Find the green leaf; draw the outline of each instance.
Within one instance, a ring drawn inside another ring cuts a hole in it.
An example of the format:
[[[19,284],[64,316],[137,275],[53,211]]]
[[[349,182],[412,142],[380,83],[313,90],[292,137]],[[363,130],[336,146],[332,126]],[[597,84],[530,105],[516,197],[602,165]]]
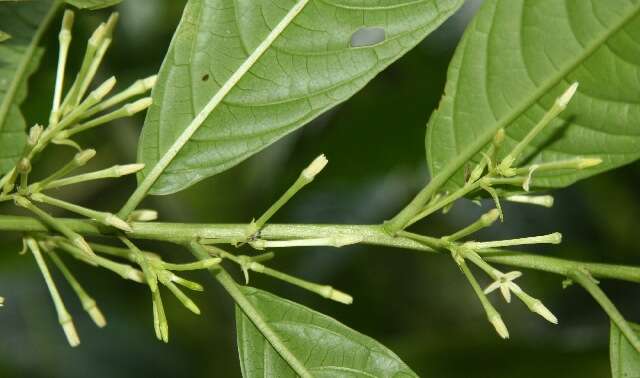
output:
[[[0,42],[3,42],[11,38],[11,35],[5,32],[0,30]]]
[[[312,377],[418,377],[415,373],[401,361],[398,356],[376,341],[351,329],[331,318],[301,305],[278,297],[267,292],[250,287],[242,287],[241,291],[270,328],[277,334],[287,350],[298,358]],[[236,306],[237,334],[242,373],[244,378],[259,377],[298,377],[249,319],[244,314],[240,308]]]
[[[64,0],[69,4],[81,9],[88,9],[93,10],[100,9],[112,6],[118,4],[123,0]]]
[[[502,157],[521,140],[562,92],[573,82],[581,83],[567,110],[525,149],[524,163],[553,162],[583,156],[600,156],[604,162],[596,168],[543,175],[534,174],[533,185],[539,187],[564,187],[580,179],[632,162],[640,157],[640,1],[618,0],[599,1],[537,0],[489,0],[484,2],[476,17],[468,27],[450,65],[445,93],[440,105],[428,123],[426,140],[427,158],[432,176],[441,175],[451,177],[444,189],[459,187],[463,181],[464,164],[472,157],[478,162],[480,148],[488,143],[499,128],[506,128],[507,136],[501,151]]]
[[[22,151],[26,138],[26,123],[20,111],[19,107],[27,95],[27,81],[29,77],[38,67],[42,51],[37,45],[46,27],[54,16],[58,6],[48,0],[10,3],[0,5],[0,20],[2,20],[2,30],[12,36],[0,45],[0,174],[12,169]]]
[[[230,168],[353,95],[378,73],[413,47],[462,5],[463,0],[389,0],[368,2],[357,0],[190,0],[161,69],[153,95],[154,103],[147,115],[139,147],[139,160],[147,165],[139,177],[143,187],[153,185],[152,194],[169,194],[183,189],[205,178]]]
[[[618,327],[611,321],[610,336],[610,358],[611,362],[612,378],[636,378],[640,377],[640,353],[637,352],[620,331]],[[634,323],[628,322],[631,327],[636,334],[640,335],[640,325]]]

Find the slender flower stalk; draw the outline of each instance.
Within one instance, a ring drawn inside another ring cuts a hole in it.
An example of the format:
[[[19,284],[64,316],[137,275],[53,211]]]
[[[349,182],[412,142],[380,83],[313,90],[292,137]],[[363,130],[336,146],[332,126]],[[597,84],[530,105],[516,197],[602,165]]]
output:
[[[49,256],[54,263],[61,272],[78,297],[84,309],[89,315],[97,326],[101,328],[106,327],[106,320],[104,316],[97,305],[95,300],[87,293],[68,268],[55,252],[49,252]]]
[[[30,211],[40,218],[45,223],[65,236],[77,247],[85,253],[89,257],[94,257],[95,255],[89,245],[81,235],[73,231],[61,222],[36,206],[27,199],[21,196],[16,195],[14,199],[17,205]]]
[[[61,131],[56,138],[62,140],[67,139],[76,134],[90,129],[113,121],[118,119],[132,116],[147,109],[152,104],[152,100],[150,97],[146,97],[125,105],[119,109],[112,112],[93,119],[87,122],[78,125],[70,129]]]
[[[59,111],[61,103],[67,59],[72,36],[71,31],[74,20],[74,12],[66,9],[63,17],[61,30],[59,34],[59,52],[53,102],[50,119],[50,124],[56,124],[59,119]]]
[[[135,82],[129,87],[123,91],[116,94],[111,97],[106,99],[85,112],[82,118],[87,118],[104,111],[110,108],[126,101],[136,96],[144,94],[150,91],[157,81],[157,74],[143,79],[141,79]]]
[[[132,229],[130,225],[112,213],[97,211],[90,209],[64,201],[48,196],[42,193],[35,193],[30,196],[35,201],[58,207],[95,220],[107,226],[114,227],[126,232],[132,232]]]
[[[117,178],[136,173],[140,171],[144,168],[144,164],[129,164],[127,165],[117,165],[101,170],[92,172],[54,180],[49,180],[45,184],[40,184],[41,190],[51,189],[95,180],[111,178]]]
[[[71,316],[67,310],[55,284],[37,243],[33,238],[27,238],[26,241],[28,246],[31,251],[42,274],[51,296],[57,313],[59,321],[67,338],[68,343],[73,347],[77,346],[81,343]]]
[[[262,250],[268,248],[277,248],[300,247],[318,246],[341,247],[356,244],[362,241],[361,236],[345,235],[336,235],[331,237],[321,238],[304,239],[284,240],[268,240],[260,239],[248,242],[254,249]]]
[[[85,165],[90,160],[96,155],[96,151],[92,149],[88,149],[79,152],[75,155],[73,159],[55,172],[44,179],[31,185],[27,190],[31,193],[37,193],[45,187],[50,183],[64,176]]]
[[[555,233],[539,236],[512,239],[484,242],[468,242],[463,245],[467,248],[473,250],[492,248],[497,248],[522,245],[539,244],[559,244],[562,240],[562,235],[557,232]]]
[[[466,227],[449,236],[443,237],[444,240],[449,242],[458,240],[475,233],[480,230],[489,227],[496,222],[499,216],[499,212],[497,209],[493,209],[488,212],[482,215],[478,220]]]
[[[515,175],[515,170],[511,167],[514,163],[521,155],[524,150],[538,134],[552,122],[561,112],[565,110],[568,104],[576,92],[579,84],[575,82],[556,100],[551,108],[547,111],[543,117],[529,132],[524,138],[520,140],[510,153],[502,160],[497,169],[500,174],[507,176],[511,176]]]
[[[290,188],[259,218],[256,220],[251,222],[245,233],[248,240],[257,233],[277,211],[281,208],[300,190],[305,186],[313,181],[316,175],[320,173],[328,163],[328,161],[324,155],[320,155],[306,168],[302,172],[298,178]]]
[[[494,327],[499,336],[504,339],[509,338],[509,332],[501,316],[488,299],[465,262],[464,257],[454,250],[452,252],[452,256],[469,282],[482,305],[488,320]]]

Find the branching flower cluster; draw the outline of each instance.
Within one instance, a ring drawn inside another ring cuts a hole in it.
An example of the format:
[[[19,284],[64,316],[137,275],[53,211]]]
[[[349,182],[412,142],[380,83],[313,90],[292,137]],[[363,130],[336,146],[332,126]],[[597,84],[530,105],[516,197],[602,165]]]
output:
[[[565,110],[578,88],[578,83],[573,83],[558,98],[537,124],[510,151],[504,151],[505,129],[486,134],[487,145],[474,152],[482,157],[469,167],[463,183],[455,190],[443,192],[444,181],[433,180],[396,218],[384,225],[279,225],[268,224],[272,217],[328,165],[325,155],[319,156],[303,169],[296,181],[260,216],[247,224],[220,226],[212,225],[208,233],[194,227],[172,238],[162,234],[162,223],[156,222],[158,213],[151,209],[134,209],[146,195],[153,182],[139,186],[119,214],[95,210],[50,196],[51,190],[99,179],[118,178],[141,171],[144,164],[118,165],[87,173],[76,173],[96,155],[96,150],[81,147],[73,138],[76,134],[146,110],[151,104],[151,97],[145,97],[155,84],[156,75],[137,81],[121,92],[110,95],[117,81],[113,76],[89,91],[101,63],[112,41],[112,35],[118,16],[114,14],[96,29],[88,41],[81,67],[65,91],[66,62],[70,47],[74,13],[66,10],[59,36],[59,53],[52,108],[47,126],[35,125],[30,129],[25,147],[14,168],[0,178],[0,201],[13,202],[33,215],[47,229],[25,233],[22,252],[33,255],[51,295],[59,321],[71,346],[81,343],[74,324],[52,277],[47,261],[51,262],[61,273],[97,326],[105,327],[106,319],[96,302],[80,284],[61,257],[72,257],[89,265],[111,271],[124,279],[148,286],[151,297],[154,330],[158,339],[168,342],[169,329],[160,289],[165,288],[193,313],[200,314],[200,309],[183,290],[203,291],[201,284],[182,278],[178,273],[193,270],[210,270],[245,313],[255,313],[225,269],[223,263],[238,267],[248,285],[251,273],[258,273],[283,281],[339,303],[352,304],[352,296],[330,286],[310,282],[266,266],[278,248],[296,248],[320,246],[339,247],[357,244],[374,244],[441,253],[451,256],[473,289],[489,321],[501,338],[509,338],[509,331],[500,314],[487,296],[498,290],[508,304],[514,295],[532,311],[553,324],[559,320],[540,300],[529,294],[515,281],[522,276],[522,272],[496,269],[491,263],[521,266],[558,273],[581,285],[596,299],[634,347],[640,352],[640,341],[624,318],[598,286],[596,275],[639,281],[635,270],[631,273],[612,267],[556,259],[551,263],[525,264],[519,260],[508,260],[508,247],[538,244],[559,244],[563,238],[560,233],[503,240],[479,241],[471,239],[477,232],[505,219],[500,199],[549,207],[553,205],[553,197],[546,195],[529,195],[540,174],[589,169],[603,163],[599,157],[584,157],[550,163],[525,164],[524,152],[538,135]],[[409,227],[439,211],[445,212],[459,200],[465,198],[477,199],[484,195],[491,197],[495,207],[467,226],[441,238],[406,231]],[[168,241],[188,250],[197,258],[194,262],[177,264],[165,261],[159,254],[141,249],[133,241],[145,226],[153,225],[158,229],[142,236],[160,241]],[[53,144],[75,149],[77,154],[71,160],[46,177],[34,179],[30,172],[41,153]],[[96,243],[86,239],[86,234],[71,226],[69,222],[50,215],[42,205],[58,208],[78,215],[93,225],[100,225],[98,235],[111,238],[117,245]],[[483,289],[472,270],[474,266],[488,277],[490,283]],[[271,332],[266,325],[256,321],[255,325],[264,334]],[[242,248],[249,249],[248,253],[236,253]],[[305,226],[309,227],[304,235],[299,232]],[[5,300],[0,296],[0,308]]]

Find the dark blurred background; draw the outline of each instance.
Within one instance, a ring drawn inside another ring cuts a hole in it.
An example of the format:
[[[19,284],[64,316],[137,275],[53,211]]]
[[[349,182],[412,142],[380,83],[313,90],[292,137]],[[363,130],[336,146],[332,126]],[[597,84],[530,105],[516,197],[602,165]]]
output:
[[[511,331],[511,339],[505,342],[496,336],[467,282],[449,258],[376,247],[281,250],[272,266],[310,280],[331,284],[354,295],[356,301],[350,306],[335,304],[298,289],[254,274],[251,284],[319,310],[376,339],[395,351],[422,377],[605,377],[609,376],[608,348],[608,318],[580,288],[561,289],[562,277],[527,271],[519,283],[553,310],[561,322],[557,327],[532,314],[518,301],[507,306],[496,296],[492,297]],[[161,220],[192,222],[245,222],[262,212],[292,181],[312,158],[324,152],[331,162],[322,175],[276,215],[275,223],[379,223],[399,210],[427,180],[424,147],[425,124],[442,94],[447,66],[462,31],[481,1],[470,1],[457,15],[348,101],[239,166],[174,196],[150,198],[145,205],[160,210]],[[55,276],[76,323],[83,344],[74,350],[67,345],[41,276],[31,256],[19,256],[19,235],[3,234],[0,244],[4,252],[0,268],[0,294],[6,297],[6,306],[0,310],[0,377],[184,377],[195,376],[240,377],[236,351],[232,302],[206,273],[188,275],[206,286],[206,292],[192,296],[204,313],[195,317],[168,294],[164,297],[170,324],[170,344],[159,343],[154,337],[150,297],[145,287],[125,281],[111,273],[66,260],[88,291],[95,297],[109,321],[106,329],[96,329],[60,276]],[[550,210],[527,206],[506,205],[507,222],[484,231],[483,238],[503,238],[562,231],[566,242],[555,248],[535,248],[536,252],[568,258],[638,265],[640,241],[636,223],[640,202],[636,199],[640,170],[636,164],[556,192],[556,206]],[[146,1],[128,0],[118,7],[121,17],[116,36],[100,75],[103,79],[115,73],[121,89],[138,78],[157,73],[185,1],[166,0]],[[80,138],[84,146],[95,146],[99,153],[86,170],[135,161],[137,140],[143,117],[107,125]],[[30,124],[47,121],[56,60],[57,32],[53,29],[45,42],[48,47],[41,70],[29,81],[32,95],[23,107]],[[117,210],[134,188],[134,179],[96,182],[59,191],[59,196],[98,209]],[[439,236],[469,223],[486,210],[468,202],[459,204],[446,216],[436,215],[415,230]],[[78,12],[70,64],[77,69],[89,34],[110,12]],[[640,321],[637,285],[604,281],[602,286],[630,320]],[[38,163],[40,172],[50,172],[72,156],[68,149],[54,148]],[[188,253],[174,246],[150,245],[170,260],[189,261]],[[6,204],[0,211],[13,212]]]

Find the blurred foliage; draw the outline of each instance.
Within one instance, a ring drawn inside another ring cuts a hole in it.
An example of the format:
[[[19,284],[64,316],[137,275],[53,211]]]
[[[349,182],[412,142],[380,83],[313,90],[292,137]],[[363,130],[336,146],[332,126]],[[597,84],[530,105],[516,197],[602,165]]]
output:
[[[560,276],[526,272],[522,283],[559,316],[560,326],[550,325],[518,304],[506,306],[494,298],[511,332],[511,339],[503,342],[495,334],[466,281],[448,258],[373,247],[347,247],[340,249],[281,250],[274,266],[311,280],[333,284],[355,296],[353,306],[336,304],[254,274],[251,284],[319,310],[376,339],[395,351],[415,371],[424,377],[608,377],[608,318],[584,291],[574,286],[562,291]],[[159,209],[162,220],[192,222],[247,222],[268,206],[314,156],[325,152],[330,160],[328,168],[276,216],[275,222],[377,223],[393,215],[427,181],[423,147],[426,120],[437,105],[444,86],[446,67],[461,33],[480,1],[470,1],[456,16],[350,100],[241,165],[174,196],[150,198],[144,205]],[[170,343],[158,343],[153,334],[151,303],[146,288],[123,280],[112,274],[67,260],[87,290],[97,299],[109,322],[103,331],[95,328],[57,274],[67,304],[76,320],[82,343],[79,349],[68,348],[43,281],[31,256],[18,256],[18,235],[3,234],[0,243],[4,253],[0,272],[0,291],[7,301],[1,311],[0,377],[135,377],[240,376],[231,301],[206,274],[193,274],[207,289],[195,298],[203,313],[198,317],[188,312],[169,295],[165,301],[170,325]],[[491,238],[562,231],[566,241],[559,247],[535,249],[541,253],[575,259],[640,264],[640,233],[636,232],[640,203],[635,198],[640,177],[640,167],[633,165],[556,192],[556,206],[550,210],[518,205],[506,205],[507,223],[484,231],[483,237]],[[166,0],[144,1],[128,0],[118,6],[122,18],[101,77],[116,73],[121,87],[158,70],[185,1]],[[83,136],[82,143],[97,148],[98,156],[87,169],[135,161],[135,146],[143,118],[114,123]],[[30,123],[47,120],[55,69],[57,37],[53,30],[48,37],[43,67],[30,83],[33,94],[23,108]],[[98,209],[118,209],[136,184],[131,180],[99,182],[63,190],[59,194]],[[483,210],[466,202],[455,207],[447,216],[435,215],[416,229],[437,236],[469,222]],[[631,321],[640,321],[637,286],[605,281],[603,287]],[[90,30],[108,16],[109,11],[79,12],[71,59],[73,68],[79,65]],[[40,171],[51,171],[71,156],[68,150],[54,149],[38,163]],[[178,261],[189,260],[188,253],[172,245],[147,245]],[[6,204],[0,211],[13,212]]]

